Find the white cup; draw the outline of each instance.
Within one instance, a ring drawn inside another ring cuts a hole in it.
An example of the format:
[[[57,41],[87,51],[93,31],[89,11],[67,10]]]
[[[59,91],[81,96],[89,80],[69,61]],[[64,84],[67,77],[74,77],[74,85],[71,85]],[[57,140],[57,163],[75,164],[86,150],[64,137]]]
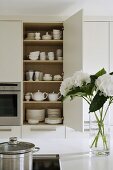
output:
[[[48,52],[48,59],[50,60],[54,60],[54,52]]]
[[[48,78],[52,76],[51,74],[44,74],[44,77]]]
[[[39,71],[35,71],[35,73],[34,77],[35,81],[39,81],[39,77],[40,73]]]
[[[62,49],[57,49],[56,52],[56,56],[58,57],[62,57]]]
[[[43,72],[40,72],[39,76],[39,80],[42,81],[43,79]]]
[[[33,81],[33,77],[34,71],[30,70],[27,72],[26,73],[26,80],[29,81]]]
[[[54,52],[48,52],[48,56],[53,56],[54,58]]]
[[[40,60],[46,60],[46,53],[44,52],[40,52]]]
[[[49,61],[50,60],[54,60],[54,56],[48,56]]]

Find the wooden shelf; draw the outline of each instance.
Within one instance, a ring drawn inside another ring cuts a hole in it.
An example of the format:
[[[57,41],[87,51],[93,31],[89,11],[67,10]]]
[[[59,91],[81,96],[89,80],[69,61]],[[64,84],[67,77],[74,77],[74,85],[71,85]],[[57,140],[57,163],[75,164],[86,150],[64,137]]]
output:
[[[43,45],[63,45],[63,40],[24,40],[23,43],[27,45],[27,44],[30,45],[28,44],[33,44],[36,45],[34,44]]]
[[[49,64],[63,64],[63,60],[55,60],[49,61],[51,60],[26,60],[22,61],[26,64],[28,63],[32,64],[33,63],[37,63],[40,64],[38,63]]]
[[[61,83],[63,81],[22,81],[25,83]]]
[[[60,101],[53,101],[55,102],[47,101],[23,101],[24,104],[39,104],[37,103],[41,104],[43,103],[50,104],[62,104],[62,102]]]
[[[44,122],[40,122],[36,124],[30,124],[27,121],[24,121],[24,124],[22,125],[37,126],[37,127],[43,127],[43,129],[38,129],[38,130],[41,130],[44,131],[44,130],[47,130],[47,127],[50,127],[50,130],[51,130],[51,127],[63,126],[63,123],[60,123],[60,124],[48,124]],[[35,129],[34,129],[35,132]],[[44,128],[45,127],[45,129]],[[37,129],[36,130],[37,130]],[[49,130],[49,129],[48,130]]]
[[[50,22],[46,23],[37,23],[33,22],[35,23],[31,22],[24,22],[23,24],[25,28],[29,30],[29,29],[33,30],[37,30],[38,27],[38,30],[44,30],[42,29],[47,30],[48,30],[51,29],[49,30],[56,28],[57,29],[61,29],[62,28],[63,30],[63,23],[62,22],[54,23],[48,23]]]

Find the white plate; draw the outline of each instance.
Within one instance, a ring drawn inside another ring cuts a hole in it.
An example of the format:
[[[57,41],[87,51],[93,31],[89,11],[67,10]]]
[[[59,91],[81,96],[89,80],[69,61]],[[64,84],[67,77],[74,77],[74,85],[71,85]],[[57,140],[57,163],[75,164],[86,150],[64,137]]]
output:
[[[58,124],[62,123],[62,118],[45,118],[45,123],[50,124]]]

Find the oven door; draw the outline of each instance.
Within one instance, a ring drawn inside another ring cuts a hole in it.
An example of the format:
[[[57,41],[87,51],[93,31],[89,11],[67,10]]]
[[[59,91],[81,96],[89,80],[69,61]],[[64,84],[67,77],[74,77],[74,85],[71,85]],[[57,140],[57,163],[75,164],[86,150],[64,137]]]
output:
[[[33,155],[33,170],[60,170],[60,168],[59,155],[54,155],[56,154],[51,155],[47,154],[49,155]]]
[[[21,96],[20,91],[16,90],[18,91],[0,91],[0,125],[6,125],[4,126],[11,125],[21,125],[21,112],[20,107],[21,109],[21,103],[20,98],[21,100],[20,94]]]

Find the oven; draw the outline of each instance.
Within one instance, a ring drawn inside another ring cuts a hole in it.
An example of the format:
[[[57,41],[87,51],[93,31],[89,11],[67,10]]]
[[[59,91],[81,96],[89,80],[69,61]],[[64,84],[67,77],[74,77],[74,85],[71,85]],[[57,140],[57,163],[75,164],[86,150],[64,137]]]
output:
[[[38,155],[33,155],[33,170],[58,170],[62,169],[60,168],[60,164],[59,155],[58,154],[54,154],[40,155],[36,154]]]
[[[19,83],[0,83],[0,125],[6,125],[4,126],[11,125],[21,125],[21,84]]]

